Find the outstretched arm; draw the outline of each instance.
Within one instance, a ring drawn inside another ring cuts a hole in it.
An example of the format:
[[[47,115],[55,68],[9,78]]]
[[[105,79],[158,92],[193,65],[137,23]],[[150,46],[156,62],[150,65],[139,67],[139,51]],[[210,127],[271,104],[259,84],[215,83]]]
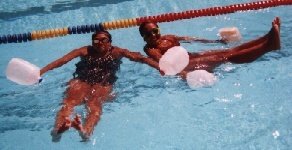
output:
[[[146,49],[144,50],[147,55],[151,58],[155,60],[156,62],[160,62],[159,61],[162,56],[162,55],[159,50],[160,49],[151,48],[150,49]]]
[[[160,71],[158,63],[154,60],[148,57],[143,56],[141,53],[137,52],[130,52],[129,50],[123,49],[119,49],[120,54],[124,57],[125,57],[129,59],[132,61],[134,61],[147,64],[152,67],[158,70],[159,71]]]
[[[214,40],[210,40],[202,38],[194,37],[189,37],[185,36],[179,37],[181,36],[176,36],[177,40],[178,40],[183,43],[191,43],[195,42],[208,43],[221,43],[225,44],[227,43],[224,39]]]
[[[44,67],[40,70],[40,75],[41,75],[48,71],[61,66],[65,64],[75,58],[79,56],[83,55],[87,47],[83,47],[79,49],[76,49],[67,54],[61,58],[58,59],[52,62]]]

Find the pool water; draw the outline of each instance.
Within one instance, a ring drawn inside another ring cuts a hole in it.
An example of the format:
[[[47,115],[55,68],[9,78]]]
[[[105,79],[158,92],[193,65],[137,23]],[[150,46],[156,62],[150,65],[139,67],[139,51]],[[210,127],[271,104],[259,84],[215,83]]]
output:
[[[190,89],[185,82],[175,77],[161,77],[157,71],[144,64],[137,63],[124,59],[114,89],[118,97],[112,102],[105,104],[101,121],[97,125],[89,142],[82,142],[77,132],[73,129],[66,132],[59,143],[52,143],[50,133],[53,127],[56,114],[60,107],[66,87],[66,82],[71,79],[78,59],[74,60],[67,64],[44,75],[42,83],[34,86],[24,86],[18,85],[6,79],[5,70],[10,59],[16,57],[22,58],[41,67],[69,52],[73,49],[90,44],[91,34],[79,35],[74,35],[24,43],[0,44],[0,150],[11,150],[28,149],[32,150],[47,149],[154,149],[256,149],[287,150],[292,148],[292,58],[291,33],[292,29],[291,6],[286,6],[231,14],[212,17],[205,17],[160,24],[162,34],[170,34],[196,36],[211,39],[217,39],[218,28],[234,26],[239,28],[244,41],[252,40],[268,32],[272,21],[278,15],[281,19],[281,50],[269,53],[249,64],[223,64],[215,70],[215,74],[219,80],[213,86],[195,89]],[[176,0],[171,1],[155,0],[142,1],[142,0],[97,1],[91,0],[81,1],[75,0],[19,1],[1,0],[0,5],[0,35],[29,32],[34,30],[38,30],[103,22],[126,18],[132,18],[169,12],[174,12],[247,2],[252,0],[214,0],[200,1],[190,0],[186,1]],[[138,27],[109,31],[113,36],[113,45],[125,48],[142,53],[144,43],[138,32]],[[196,43],[182,45],[192,52],[200,52],[205,50],[230,47],[218,44],[203,44]],[[75,111],[84,115],[85,107],[79,106]]]

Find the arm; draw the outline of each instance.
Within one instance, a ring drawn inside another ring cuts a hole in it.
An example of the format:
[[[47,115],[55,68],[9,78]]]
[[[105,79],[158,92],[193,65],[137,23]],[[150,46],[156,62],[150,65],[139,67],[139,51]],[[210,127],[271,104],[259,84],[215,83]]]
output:
[[[220,43],[227,44],[227,42],[223,39],[215,40],[211,40],[195,37],[182,37],[176,36],[177,40],[181,41],[179,42],[188,43],[196,42],[207,43]]]
[[[131,60],[132,61],[134,61],[147,64],[152,67],[158,70],[159,71],[160,71],[158,63],[152,59],[148,57],[143,56],[141,53],[137,52],[131,52],[125,49],[120,49],[120,53],[122,56],[127,58]]]
[[[67,54],[61,58],[58,59],[52,62],[44,67],[40,70],[40,75],[41,75],[48,71],[61,66],[65,64],[75,58],[79,56],[83,55],[85,49],[86,51],[87,47],[83,47],[79,49],[76,49]]]
[[[147,55],[151,58],[158,62],[159,62],[159,61],[162,56],[162,55],[158,49],[150,48],[151,49],[146,49],[144,50]]]

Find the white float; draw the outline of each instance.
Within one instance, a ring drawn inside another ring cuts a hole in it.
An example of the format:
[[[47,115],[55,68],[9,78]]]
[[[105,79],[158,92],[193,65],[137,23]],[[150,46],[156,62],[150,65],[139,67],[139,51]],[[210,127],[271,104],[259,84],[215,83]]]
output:
[[[162,70],[165,74],[166,75],[175,75],[178,73],[179,73],[188,65],[189,61],[189,57],[188,53],[183,47],[179,46],[175,46],[167,50],[167,52],[163,55],[159,61],[159,66],[161,71]]]
[[[219,29],[219,35],[220,35],[222,39],[226,40],[228,42],[236,42],[241,40],[241,35],[237,27],[225,27],[227,28],[223,28]]]
[[[40,78],[41,80],[40,73],[40,68],[22,59],[18,58],[12,58],[8,64],[6,71],[6,78],[10,80],[21,85],[32,85],[39,82]]]
[[[209,86],[213,85],[216,81],[217,79],[213,74],[208,72],[205,70],[197,70],[187,73],[186,79],[188,84],[191,88],[197,88],[202,87]]]

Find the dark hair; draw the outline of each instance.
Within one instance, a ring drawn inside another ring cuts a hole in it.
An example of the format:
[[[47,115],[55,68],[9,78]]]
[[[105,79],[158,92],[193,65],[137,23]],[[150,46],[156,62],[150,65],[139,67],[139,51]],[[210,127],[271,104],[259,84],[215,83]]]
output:
[[[142,22],[139,27],[139,31],[141,36],[143,36],[145,33],[145,26],[148,24],[154,24],[158,29],[158,25],[154,22],[148,21],[144,21],[146,22]]]
[[[112,37],[110,33],[108,31],[104,30],[99,30],[101,31],[97,31],[92,34],[92,40],[99,34],[103,34],[107,36],[109,39],[111,43],[112,41]]]

